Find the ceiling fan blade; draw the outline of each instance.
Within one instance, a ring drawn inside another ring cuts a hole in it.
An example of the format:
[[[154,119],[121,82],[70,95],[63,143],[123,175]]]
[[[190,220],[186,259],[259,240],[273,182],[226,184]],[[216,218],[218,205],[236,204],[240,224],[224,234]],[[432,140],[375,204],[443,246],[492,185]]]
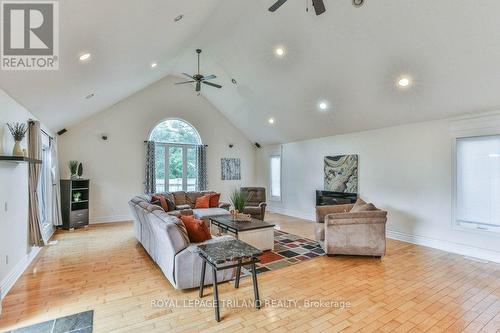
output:
[[[205,80],[209,80],[217,78],[217,76],[215,75],[208,75],[210,76],[206,76],[202,79]]]
[[[193,83],[197,81],[187,81],[183,82],[173,83],[176,85],[184,84]]]
[[[194,79],[192,76],[186,73],[181,73],[184,75],[192,79]]]
[[[201,83],[199,80],[196,85],[196,90],[197,92],[201,91]]]
[[[270,7],[269,10],[270,12],[274,12],[286,2],[288,0],[278,0],[275,4]]]
[[[222,88],[222,86],[217,84],[205,81],[203,81],[203,83],[208,85],[211,86],[218,88]]]
[[[312,0],[313,4],[316,14],[316,15],[320,15],[324,13],[326,10],[323,0]]]

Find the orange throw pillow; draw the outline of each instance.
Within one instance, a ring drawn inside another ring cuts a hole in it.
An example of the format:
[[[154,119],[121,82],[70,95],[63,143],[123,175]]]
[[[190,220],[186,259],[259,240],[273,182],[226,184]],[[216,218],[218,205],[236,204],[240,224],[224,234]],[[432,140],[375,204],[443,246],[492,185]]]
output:
[[[209,205],[210,196],[209,195],[205,195],[196,199],[195,208],[196,209],[203,208],[207,208],[211,207]]]
[[[212,238],[209,230],[203,220],[197,219],[193,215],[188,216],[182,215],[180,218],[186,228],[190,242],[194,243],[198,243],[203,242]]]
[[[159,201],[161,206],[165,212],[168,212],[170,210],[169,207],[168,203],[165,197],[161,195],[159,196],[152,196],[151,202],[158,201]]]
[[[210,194],[209,205],[210,208],[215,208],[219,206],[219,203],[221,194],[220,193],[216,193],[214,194]]]

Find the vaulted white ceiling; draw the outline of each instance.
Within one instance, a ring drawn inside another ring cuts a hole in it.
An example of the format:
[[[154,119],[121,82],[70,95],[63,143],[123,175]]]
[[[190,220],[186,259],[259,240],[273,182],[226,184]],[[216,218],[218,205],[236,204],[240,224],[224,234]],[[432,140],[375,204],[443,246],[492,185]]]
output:
[[[61,2],[61,66],[58,72],[0,72],[0,85],[53,129],[58,130],[101,110],[168,74],[193,73],[195,69],[195,48],[203,48],[202,73],[219,75],[216,81],[224,86],[221,90],[204,86],[203,94],[251,140],[266,143],[284,142],[446,117],[465,113],[497,109],[500,105],[500,95],[497,91],[500,86],[500,2],[492,0],[473,1],[469,0],[367,0],[362,8],[354,8],[349,0],[325,0],[327,12],[320,16],[305,12],[305,1],[290,0],[274,14],[267,11],[273,0],[225,0],[183,1],[163,0],[123,1],[72,0]],[[399,90],[395,81],[402,75],[409,75],[414,83],[409,89]],[[77,57],[85,49],[93,53],[92,62],[80,64]],[[325,112],[318,111],[317,103],[322,100],[328,101],[329,109]],[[273,52],[278,45],[287,51],[284,57],[278,59]],[[185,14],[184,19],[175,24],[172,19],[179,14]],[[153,71],[148,65],[155,60],[160,65]],[[266,122],[271,116],[277,121],[272,127]],[[84,99],[90,93],[96,94],[92,100]],[[238,80],[236,85],[231,83],[231,78]]]

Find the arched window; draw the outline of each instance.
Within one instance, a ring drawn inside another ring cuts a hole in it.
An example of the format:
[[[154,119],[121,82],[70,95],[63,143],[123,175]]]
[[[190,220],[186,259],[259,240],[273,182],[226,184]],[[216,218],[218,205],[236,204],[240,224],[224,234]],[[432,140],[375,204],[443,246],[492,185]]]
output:
[[[150,140],[155,142],[155,165],[156,187],[156,192],[193,191],[199,190],[198,171],[199,157],[198,159],[199,150],[202,144],[199,134],[193,126],[183,120],[175,119],[170,119],[160,123],[151,131]]]

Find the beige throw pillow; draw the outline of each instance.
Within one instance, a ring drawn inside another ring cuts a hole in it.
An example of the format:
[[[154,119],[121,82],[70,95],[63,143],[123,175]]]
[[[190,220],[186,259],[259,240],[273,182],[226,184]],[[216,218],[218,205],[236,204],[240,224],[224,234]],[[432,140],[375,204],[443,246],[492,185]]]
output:
[[[353,207],[350,212],[356,212],[373,211],[378,209],[371,203],[367,203],[363,200],[359,198]]]

